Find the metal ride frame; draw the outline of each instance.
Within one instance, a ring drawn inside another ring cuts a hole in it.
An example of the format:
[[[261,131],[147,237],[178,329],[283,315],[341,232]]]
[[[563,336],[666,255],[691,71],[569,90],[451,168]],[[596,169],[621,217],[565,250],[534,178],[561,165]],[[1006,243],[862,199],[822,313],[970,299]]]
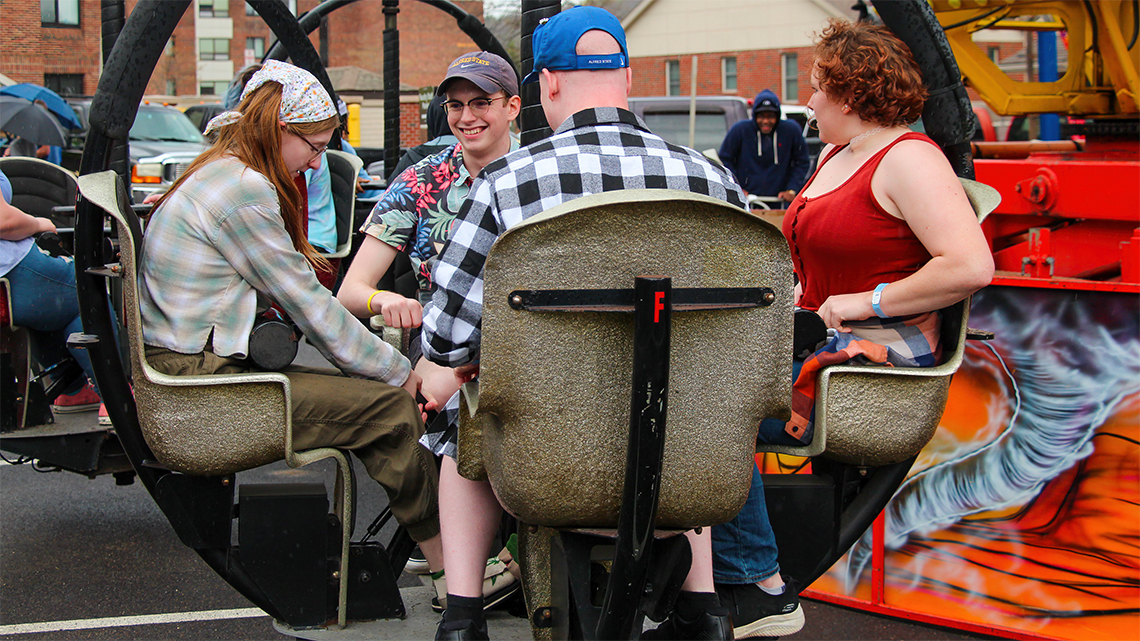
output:
[[[232,477],[197,477],[178,474],[154,463],[139,427],[139,418],[122,359],[109,338],[114,332],[103,279],[115,257],[103,255],[102,245],[88,240],[102,237],[103,215],[96,203],[81,197],[77,209],[77,276],[87,341],[107,407],[135,471],[180,535],[227,582],[271,616],[295,625],[319,625],[329,619],[382,616],[361,605],[360,590],[349,586],[349,612],[326,607],[337,600],[326,594],[314,594],[302,616],[268,595],[260,586],[271,578],[243,561],[243,557],[219,528],[228,533],[234,494]],[[770,503],[804,506],[819,498],[831,505],[826,525],[806,548],[790,543],[804,531],[789,530],[813,519],[785,506],[776,535],[796,557],[787,564],[806,585],[820,575],[863,533],[888,500],[914,461],[912,457],[873,464],[833,462],[817,457],[811,480],[768,478]],[[82,160],[81,175],[96,174],[112,165],[112,150],[125,139],[155,62],[191,0],[140,0],[109,55],[91,109],[91,128]],[[928,132],[940,143],[960,176],[972,177],[968,140],[973,128],[971,111],[946,41],[926,3],[884,3],[879,12],[912,25],[912,45],[936,98],[928,103]],[[301,26],[278,0],[248,0],[280,39],[295,63],[310,70],[333,94],[328,78]],[[644,564],[634,563],[639,568],[626,575],[619,568],[610,576],[606,602],[595,629],[601,638],[626,635],[628,603],[618,606],[617,594],[644,576]],[[371,559],[373,575],[393,582],[406,557],[408,545],[395,541],[386,554],[380,556],[355,544],[352,552]],[[529,37],[540,18],[557,12],[557,1],[524,0],[524,66],[529,63]],[[398,0],[384,0],[388,22],[385,34],[386,66],[398,64],[398,38],[394,32]],[[524,138],[540,136],[546,121],[537,119],[536,88],[529,99],[524,89]],[[654,480],[652,465],[647,472],[631,473],[635,484]],[[273,504],[271,496],[266,512],[290,508],[290,496]],[[644,540],[645,514],[638,513],[638,538]],[[628,537],[618,549],[637,549]],[[320,615],[314,620],[311,605],[320,604]],[[206,540],[198,534],[207,530],[215,534]],[[322,6],[349,4],[332,0]],[[952,323],[965,319],[950,313]],[[313,493],[312,487],[294,494]],[[577,633],[592,638],[587,629]],[[391,154],[399,146],[389,144]]]

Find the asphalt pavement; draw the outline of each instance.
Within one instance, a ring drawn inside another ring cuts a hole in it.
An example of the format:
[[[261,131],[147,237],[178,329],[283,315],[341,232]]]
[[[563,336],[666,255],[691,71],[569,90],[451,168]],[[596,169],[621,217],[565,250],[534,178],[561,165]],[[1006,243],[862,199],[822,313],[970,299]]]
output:
[[[274,629],[272,621],[221,580],[178,538],[141,483],[118,487],[109,475],[93,479],[66,472],[37,472],[30,464],[0,466],[0,639],[179,640],[278,640],[286,638]],[[963,640],[983,637],[875,616],[827,604],[805,601],[806,627],[789,639]],[[280,463],[238,474],[238,482],[322,482],[331,487],[334,466],[326,461],[296,471]],[[386,497],[358,466],[358,533],[382,507]],[[430,638],[438,616],[417,607],[411,613],[415,624],[388,638]],[[501,630],[497,638],[526,638],[525,625],[503,613],[492,624],[491,631]],[[408,594],[430,594],[419,586],[420,578],[405,574],[401,582]],[[379,638],[359,629],[360,634],[324,636],[339,639]],[[60,420],[96,422],[94,411]]]

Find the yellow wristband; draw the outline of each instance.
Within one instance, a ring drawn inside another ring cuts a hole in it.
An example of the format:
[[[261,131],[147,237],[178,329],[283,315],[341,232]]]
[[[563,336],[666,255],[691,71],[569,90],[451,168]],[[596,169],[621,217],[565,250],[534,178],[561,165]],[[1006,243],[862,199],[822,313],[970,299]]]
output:
[[[372,301],[375,296],[385,290],[376,290],[368,299],[366,305],[367,310],[370,315],[376,315],[371,306]]]

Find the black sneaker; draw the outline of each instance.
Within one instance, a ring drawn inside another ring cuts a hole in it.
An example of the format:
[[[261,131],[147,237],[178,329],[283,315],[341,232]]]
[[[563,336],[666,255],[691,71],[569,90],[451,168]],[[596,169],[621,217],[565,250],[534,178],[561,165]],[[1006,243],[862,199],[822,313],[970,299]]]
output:
[[[721,605],[728,609],[734,626],[734,634],[737,639],[753,637],[778,637],[793,634],[801,630],[804,624],[804,614],[799,602],[797,592],[789,582],[782,595],[770,595],[755,584],[734,585],[724,584],[716,584],[716,589]]]
[[[691,621],[683,619],[676,611],[658,627],[652,630],[646,630],[642,634],[640,639],[668,641],[733,641],[733,628],[728,611],[724,607],[712,612],[703,612],[695,619]]]
[[[463,619],[458,621],[450,622],[441,619],[435,637],[435,641],[488,641],[489,637],[485,620],[478,622],[468,619]]]

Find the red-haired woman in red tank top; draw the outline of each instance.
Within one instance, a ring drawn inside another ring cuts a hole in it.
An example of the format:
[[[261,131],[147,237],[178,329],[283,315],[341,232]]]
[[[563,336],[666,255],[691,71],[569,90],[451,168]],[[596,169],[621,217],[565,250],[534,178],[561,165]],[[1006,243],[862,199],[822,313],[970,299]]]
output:
[[[852,322],[926,314],[953,304],[988,284],[993,274],[992,255],[969,202],[947,159],[930,139],[907,129],[921,114],[926,93],[919,70],[905,44],[883,26],[833,20],[821,35],[811,76],[812,95],[807,104],[815,111],[821,139],[826,143],[818,169],[790,207],[783,228],[790,245],[800,289],[799,306],[817,311],[827,326],[842,332],[859,331]]]

